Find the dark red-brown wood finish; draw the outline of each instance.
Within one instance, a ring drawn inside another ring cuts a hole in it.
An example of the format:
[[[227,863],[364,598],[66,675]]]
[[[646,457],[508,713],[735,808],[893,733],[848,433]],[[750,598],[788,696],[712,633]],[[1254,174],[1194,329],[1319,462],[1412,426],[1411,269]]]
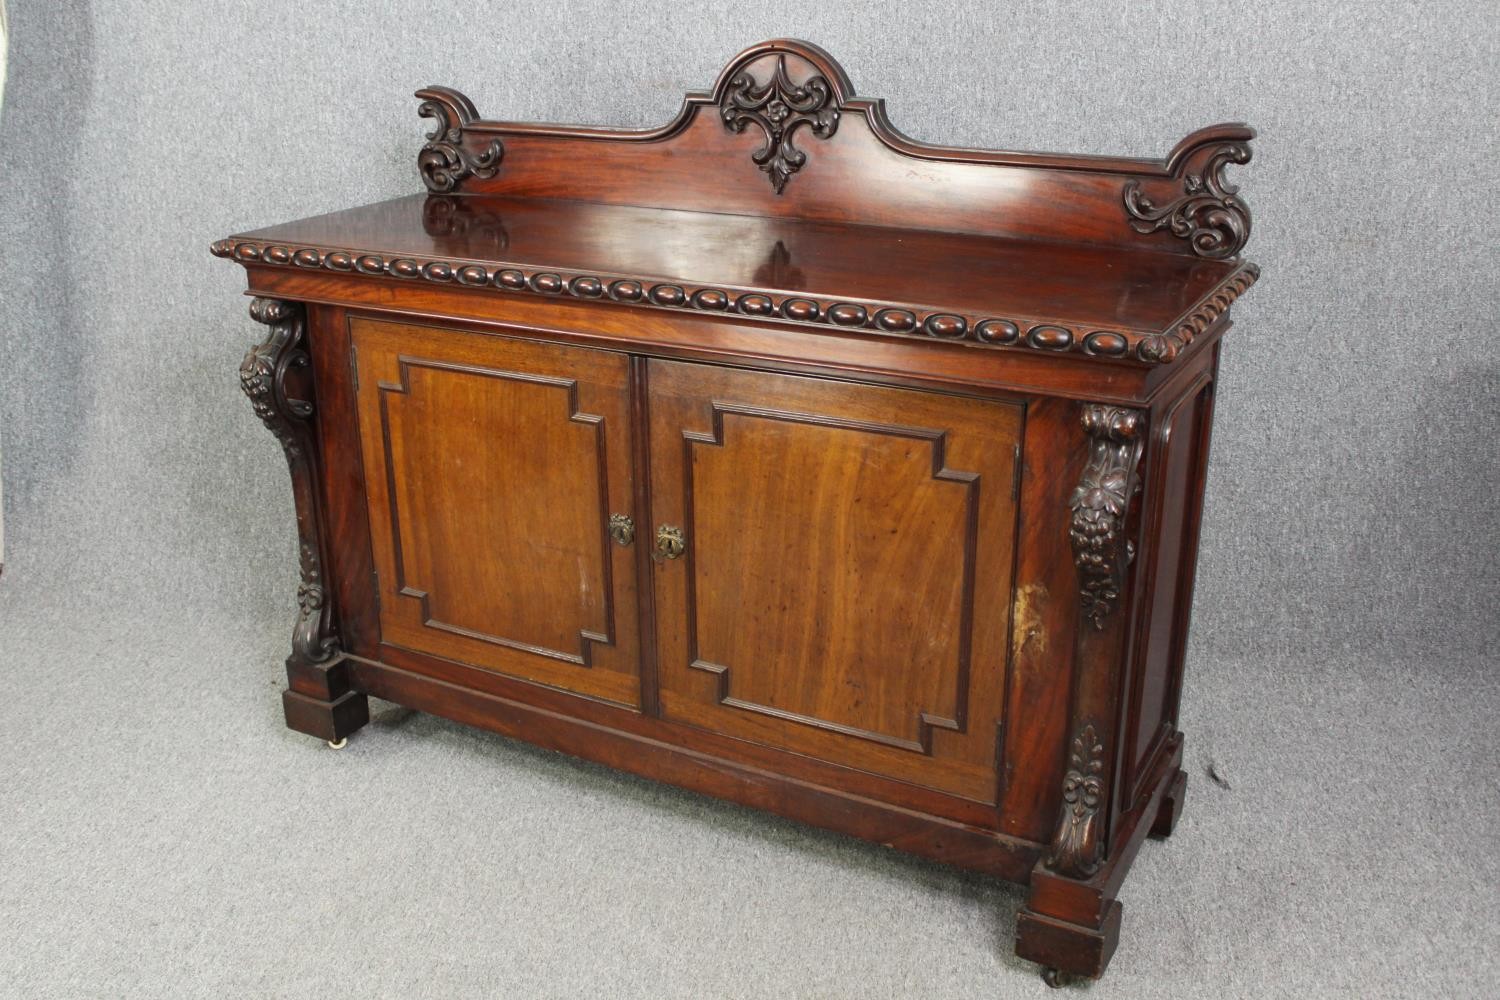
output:
[[[290,727],[338,743],[367,721],[370,695],[1029,886],[1016,949],[1059,977],[1101,975],[1119,939],[1121,884],[1145,836],[1170,834],[1186,790],[1177,722],[1219,349],[1231,305],[1259,273],[1240,257],[1251,221],[1224,168],[1249,161],[1250,128],[1224,124],[1193,133],[1162,160],[993,152],[922,145],[901,135],[821,48],[783,39],[748,48],[663,128],[640,131],[486,122],[463,95],[441,87],[419,91],[420,113],[437,124],[417,158],[428,193],[225,238],[212,251],[247,267],[254,318],[271,330],[241,368],[242,386],[287,453],[294,489],[303,577],[284,702]]]

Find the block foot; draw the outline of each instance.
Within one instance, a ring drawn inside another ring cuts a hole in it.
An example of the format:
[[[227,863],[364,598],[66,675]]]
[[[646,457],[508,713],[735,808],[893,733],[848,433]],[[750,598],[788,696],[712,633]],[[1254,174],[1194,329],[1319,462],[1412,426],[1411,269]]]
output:
[[[349,680],[348,664],[341,655],[335,655],[323,661],[310,664],[294,656],[287,661],[289,688],[283,692],[283,704],[287,726],[296,731],[320,738],[332,745],[339,744],[369,721],[368,697],[364,694],[353,690]]]
[[[1109,900],[1098,927],[1077,923],[1024,908],[1018,916],[1016,954],[1021,957],[1044,965],[1043,977],[1049,986],[1063,986],[1073,977],[1095,979],[1103,974],[1118,943],[1123,907],[1117,900]]]
[[[1150,830],[1150,835],[1157,838],[1168,838],[1174,830],[1181,813],[1184,800],[1187,781],[1187,774],[1179,768],[1170,781]]]
[[[336,749],[342,746],[349,735],[369,722],[368,698],[363,694],[349,691],[330,701],[321,700],[291,690],[283,691],[283,703],[287,725],[293,730],[323,739]]]

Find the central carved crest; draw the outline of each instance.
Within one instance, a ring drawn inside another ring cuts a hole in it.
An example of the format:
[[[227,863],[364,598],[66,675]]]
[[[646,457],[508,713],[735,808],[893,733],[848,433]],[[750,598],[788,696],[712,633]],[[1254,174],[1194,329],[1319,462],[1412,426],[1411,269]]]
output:
[[[778,57],[772,79],[762,86],[747,69],[731,78],[720,104],[721,117],[729,131],[741,133],[749,123],[757,125],[765,133],[765,143],[751,158],[769,178],[775,191],[780,194],[791,176],[806,163],[806,153],[795,146],[794,137],[800,127],[807,126],[815,136],[826,139],[836,132],[840,112],[832,101],[832,87],[822,74],[812,75],[800,85],[792,83],[783,54]]]

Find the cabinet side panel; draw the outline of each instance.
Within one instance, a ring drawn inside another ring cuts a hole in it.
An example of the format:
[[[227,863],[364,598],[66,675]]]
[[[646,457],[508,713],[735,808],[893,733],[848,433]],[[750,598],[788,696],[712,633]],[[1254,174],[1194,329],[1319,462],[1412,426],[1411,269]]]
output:
[[[1175,729],[1177,699],[1185,649],[1191,601],[1213,385],[1211,369],[1203,371],[1180,397],[1164,406],[1154,428],[1150,490],[1156,491],[1160,501],[1152,505],[1153,536],[1158,538],[1142,604],[1144,615],[1136,644],[1137,660],[1129,691],[1128,729],[1123,744],[1127,772],[1120,807],[1127,810],[1150,789],[1141,787],[1155,757]]]

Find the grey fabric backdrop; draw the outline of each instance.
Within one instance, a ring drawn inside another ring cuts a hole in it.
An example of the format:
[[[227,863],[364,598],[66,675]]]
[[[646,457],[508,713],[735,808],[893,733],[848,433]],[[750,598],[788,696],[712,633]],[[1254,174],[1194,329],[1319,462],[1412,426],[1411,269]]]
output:
[[[415,87],[438,82],[465,90],[486,116],[639,125],[659,124],[749,42],[789,34],[819,42],[844,63],[860,93],[887,97],[895,123],[921,140],[987,146],[1160,156],[1193,127],[1245,119],[1260,129],[1254,163],[1233,173],[1256,218],[1249,253],[1265,274],[1239,306],[1224,356],[1191,652],[1190,745],[1253,757],[1273,737],[1313,778],[1296,793],[1267,773],[1258,793],[1272,809],[1288,795],[1308,812],[1276,824],[1277,835],[1316,854],[1338,765],[1366,778],[1376,757],[1400,788],[1442,782],[1463,802],[1402,801],[1386,782],[1346,818],[1376,843],[1413,812],[1466,811],[1480,837],[1443,827],[1466,867],[1451,890],[1471,906],[1493,906],[1497,758],[1482,708],[1493,705],[1500,455],[1497,409],[1497,17],[1494,3],[1064,2],[799,5],[748,0],[699,8],[674,2],[306,2],[21,0],[12,5],[12,59],[0,134],[0,419],[9,561],[0,584],[0,672],[15,688],[3,715],[13,771],[8,794],[36,872],[76,871],[68,852],[94,849],[55,832],[120,785],[54,784],[75,771],[50,748],[86,721],[100,739],[122,739],[121,717],[146,741],[71,751],[79,770],[125,753],[139,780],[199,823],[217,807],[180,798],[186,771],[163,770],[173,740],[189,732],[209,741],[248,711],[244,753],[304,746],[274,739],[276,663],[292,615],[295,573],[291,502],[281,455],[238,393],[235,367],[258,331],[246,316],[241,269],[208,256],[208,242],[228,233],[417,190]],[[1402,963],[1490,964],[1495,933],[1433,918]],[[660,792],[521,756],[529,782],[580,782],[589,795],[654,809]],[[66,910],[41,908],[50,882],[1,882],[0,914],[50,927]],[[85,947],[54,971],[1,983],[35,997],[102,967]],[[1382,727],[1423,727],[1435,764],[1392,763]],[[450,750],[413,779],[430,787],[452,762],[498,753],[443,727]],[[730,811],[754,851],[802,836]],[[1359,939],[1397,949],[1405,902],[1380,897],[1391,921]],[[295,993],[318,981],[307,961],[288,986],[253,977],[237,986]],[[1260,971],[1277,976],[1279,942],[1267,932]],[[1220,995],[1233,991],[1240,954],[1231,941],[1228,954]],[[974,882],[924,877],[973,903]],[[1348,954],[1352,976],[1399,975]],[[987,991],[979,979],[947,984],[949,996]],[[1327,856],[1323,888],[1339,885],[1337,858]],[[1329,733],[1329,743],[1302,745],[1298,732]],[[543,963],[537,982],[570,983]],[[898,886],[880,906],[908,905]],[[1192,843],[1166,849],[1186,865]],[[1323,922],[1307,914],[1294,939]],[[1243,801],[1224,814],[1258,815]]]

